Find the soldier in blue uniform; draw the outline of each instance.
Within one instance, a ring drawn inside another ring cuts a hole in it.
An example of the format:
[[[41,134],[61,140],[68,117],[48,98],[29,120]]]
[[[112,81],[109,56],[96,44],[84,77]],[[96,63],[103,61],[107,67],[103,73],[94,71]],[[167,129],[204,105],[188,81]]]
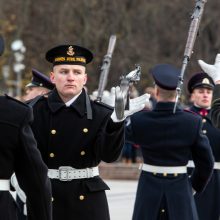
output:
[[[105,190],[110,189],[100,177],[98,167],[100,161],[111,162],[115,161],[120,155],[124,139],[124,124],[123,120],[118,120],[113,109],[101,103],[91,101],[84,88],[87,80],[86,65],[92,61],[93,57],[92,53],[88,49],[75,45],[61,45],[49,50],[46,54],[46,58],[53,66],[50,77],[56,88],[46,97],[37,98],[37,100],[33,106],[34,114],[34,120],[32,127],[38,146],[43,158],[49,169],[48,175],[52,181],[53,220],[70,220],[74,219],[87,220],[109,220],[109,213]],[[143,101],[130,106],[134,111],[138,111],[142,109],[146,100],[145,95]],[[133,112],[127,110],[124,115],[127,116]],[[116,92],[120,94],[120,89],[116,87]]]
[[[141,167],[142,171],[140,175],[137,192],[133,216],[133,220],[156,220],[160,219],[177,220],[198,220],[193,194],[202,192],[212,175],[214,162],[212,151],[207,138],[202,131],[202,121],[200,117],[193,113],[184,111],[177,106],[176,113],[173,112],[176,94],[176,90],[179,75],[179,71],[171,65],[167,64],[159,64],[154,67],[151,72],[155,82],[155,91],[157,102],[155,108],[151,111],[142,111],[131,116],[131,122],[126,131],[126,139],[133,143],[140,144],[144,162]],[[186,167],[191,154],[195,164],[195,169],[190,179],[188,176]]]
[[[196,113],[202,118],[203,126],[202,130],[204,134],[206,134],[209,140],[215,160],[214,171],[211,179],[203,193],[195,195],[195,200],[199,217],[200,220],[205,220],[210,219],[215,220],[219,220],[220,216],[220,144],[219,146],[220,140],[220,130],[214,127],[210,119],[210,111],[213,92],[214,87],[214,83],[211,77],[209,77],[206,73],[202,72],[203,73],[197,73],[192,76],[188,83],[188,90],[191,95],[191,100],[193,104],[190,108],[190,110]],[[189,163],[189,167],[195,167],[191,160]]]
[[[39,151],[31,129],[30,124],[33,118],[33,113],[30,107],[27,105],[6,95],[4,96],[0,96],[0,140],[1,138],[0,147],[0,220],[17,220],[16,208],[14,200],[9,192],[10,188],[10,178],[13,172],[15,172],[19,183],[27,196],[27,209],[28,219],[35,220],[52,220],[51,199],[51,185],[47,175],[48,169],[43,161]],[[0,37],[0,51],[2,47],[2,40]]]
[[[44,74],[35,69],[32,69],[32,78],[30,82],[25,86],[25,95],[23,96],[23,100],[26,101],[35,98],[36,96],[43,95],[48,93],[54,88],[54,84],[51,82],[49,77],[48,77]]]
[[[198,61],[202,69],[212,78],[216,85],[214,89],[213,95],[212,106],[211,115],[211,119],[215,127],[220,128],[220,54],[217,54],[216,56],[215,63],[212,65],[206,63],[202,60],[200,60]]]

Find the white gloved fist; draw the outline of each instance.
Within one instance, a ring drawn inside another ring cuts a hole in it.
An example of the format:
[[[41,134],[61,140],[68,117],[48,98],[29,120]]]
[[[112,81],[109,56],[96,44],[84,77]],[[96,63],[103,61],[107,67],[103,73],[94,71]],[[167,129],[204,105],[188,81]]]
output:
[[[130,100],[130,107],[129,105],[130,109],[129,110],[125,110],[125,118],[143,109],[147,103],[149,103],[150,94],[146,93],[144,95],[131,99]]]
[[[214,65],[211,65],[206,63],[202,60],[198,60],[199,65],[200,65],[204,72],[208,74],[213,80],[215,83],[220,80],[220,54],[217,54],[216,57]]]
[[[114,110],[111,116],[113,122],[122,122],[126,118],[131,115],[141,110],[145,107],[146,103],[149,103],[150,94],[147,94],[147,93],[143,95],[129,100],[129,110],[125,110],[124,113],[124,117],[122,119],[118,119],[116,113],[114,108]],[[116,87],[115,91],[116,93],[116,97],[120,96],[124,96],[123,95],[119,87]]]

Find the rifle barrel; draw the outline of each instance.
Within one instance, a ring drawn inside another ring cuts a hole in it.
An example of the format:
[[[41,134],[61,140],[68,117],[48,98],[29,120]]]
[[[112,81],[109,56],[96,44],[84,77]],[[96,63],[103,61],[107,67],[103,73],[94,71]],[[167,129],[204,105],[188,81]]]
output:
[[[191,16],[192,19],[188,33],[188,35],[184,53],[184,57],[183,61],[180,75],[178,83],[176,90],[177,93],[176,98],[175,104],[174,106],[173,113],[175,113],[177,105],[177,103],[181,94],[181,89],[185,72],[187,66],[193,51],[193,49],[198,32],[201,19],[204,9],[205,3],[208,1],[206,0],[196,0],[196,4],[192,17]]]
[[[101,72],[99,82],[98,90],[97,101],[100,102],[101,102],[104,90],[106,86],[107,82],[108,75],[110,67],[112,56],[115,47],[116,41],[116,35],[111,35],[110,40],[109,38],[109,43],[107,53],[104,57],[103,62],[101,68]]]

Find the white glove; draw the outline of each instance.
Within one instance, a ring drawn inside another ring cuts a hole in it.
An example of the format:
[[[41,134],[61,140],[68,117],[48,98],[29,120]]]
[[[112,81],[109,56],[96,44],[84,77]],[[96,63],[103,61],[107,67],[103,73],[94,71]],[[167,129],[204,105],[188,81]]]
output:
[[[115,105],[115,87],[112,87],[110,92],[108,96],[104,96],[104,95],[103,93],[102,102],[112,107],[116,106]]]
[[[145,107],[146,103],[149,102],[150,94],[147,94],[147,93],[143,95],[129,100],[129,110],[125,110],[124,113],[124,117],[122,119],[118,119],[116,113],[114,108],[114,110],[111,116],[112,120],[117,123],[118,122],[122,122],[126,118],[131,115],[141,110]],[[116,97],[121,95],[117,93],[121,93],[121,91],[119,87],[116,87],[115,93],[116,91]]]
[[[202,60],[198,60],[199,65],[200,65],[204,72],[208,74],[213,80],[215,83],[220,80],[220,54],[217,54],[216,57],[214,65],[211,65],[206,63]]]

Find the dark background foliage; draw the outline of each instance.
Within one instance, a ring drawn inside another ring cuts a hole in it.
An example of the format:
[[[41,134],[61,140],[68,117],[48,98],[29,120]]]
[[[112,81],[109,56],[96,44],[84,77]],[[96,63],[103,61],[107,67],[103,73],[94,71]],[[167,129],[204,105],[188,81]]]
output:
[[[19,38],[23,40],[26,48],[25,58],[24,62],[26,67],[22,76],[24,85],[30,78],[31,68],[35,68],[48,75],[52,66],[44,59],[45,52],[49,49],[59,44],[79,44],[92,50],[95,56],[94,62],[87,67],[89,77],[88,88],[90,93],[98,87],[98,82],[100,74],[100,67],[104,55],[106,54],[110,35],[115,33],[117,37],[116,47],[113,55],[107,87],[108,89],[117,83],[121,74],[126,73],[134,69],[135,64],[140,64],[142,68],[142,73],[141,82],[136,86],[141,93],[146,86],[152,85],[152,80],[149,73],[150,68],[159,63],[171,63],[181,69],[183,59],[183,55],[190,23],[190,18],[196,2],[192,0],[174,0],[170,1],[158,0],[141,0],[137,1],[131,0],[65,0],[61,1],[55,0],[21,0],[17,1],[11,0],[0,0],[0,32],[3,36],[6,43],[6,47],[4,55],[0,58],[0,68],[4,65],[12,66],[13,62],[13,53],[10,46],[13,41]],[[184,83],[186,84],[190,76],[197,71],[201,71],[197,63],[197,59],[204,59],[206,62],[213,63],[216,55],[219,51],[220,43],[220,31],[219,12],[220,4],[219,0],[208,0],[200,26],[199,34],[194,47],[194,52],[189,63],[185,76]],[[10,77],[14,78],[12,67]]]

